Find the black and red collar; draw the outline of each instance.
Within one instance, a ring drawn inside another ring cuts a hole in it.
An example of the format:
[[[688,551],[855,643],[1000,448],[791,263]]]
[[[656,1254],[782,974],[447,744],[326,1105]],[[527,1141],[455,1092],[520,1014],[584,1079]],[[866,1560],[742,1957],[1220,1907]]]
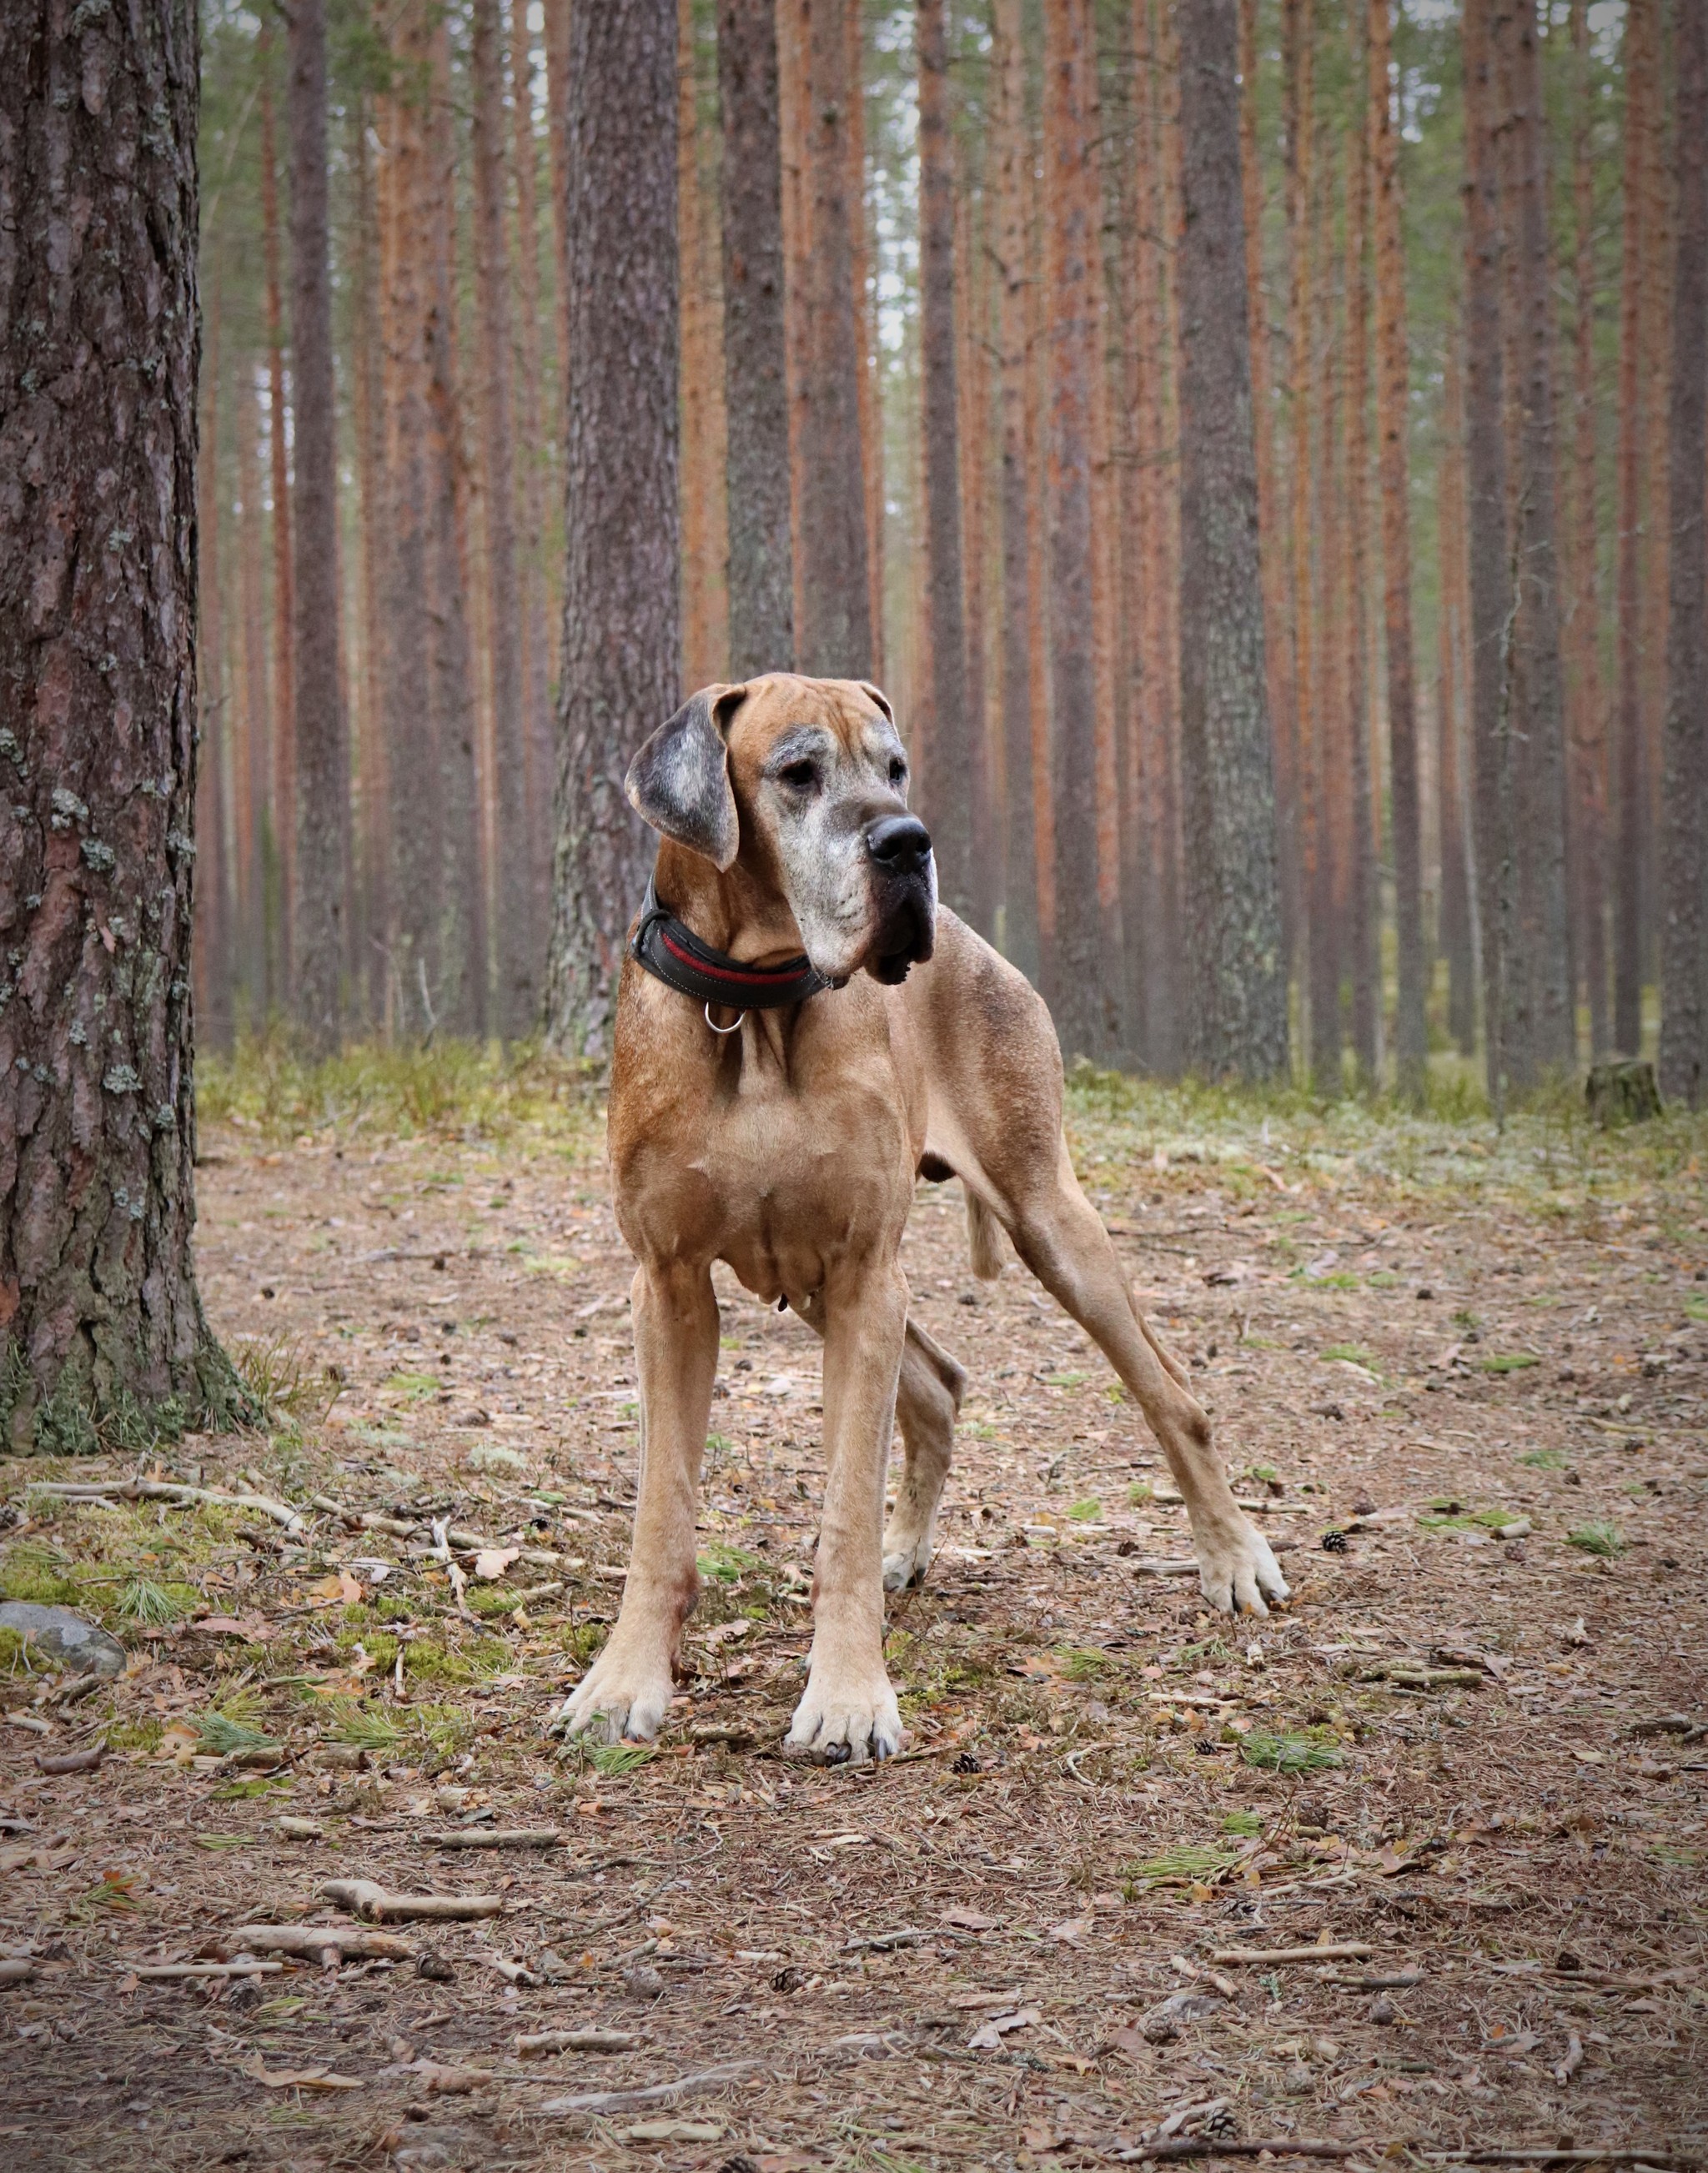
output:
[[[741,1011],[779,1008],[800,1003],[834,985],[818,973],[804,954],[776,967],[761,967],[738,961],[700,941],[657,898],[655,882],[650,878],[641,910],[628,948],[637,963],[660,981],[698,1001]]]

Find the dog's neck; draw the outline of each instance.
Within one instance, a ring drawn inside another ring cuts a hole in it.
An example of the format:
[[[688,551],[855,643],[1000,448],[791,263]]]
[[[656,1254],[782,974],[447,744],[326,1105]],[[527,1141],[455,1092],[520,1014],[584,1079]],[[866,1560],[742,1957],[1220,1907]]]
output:
[[[738,864],[724,873],[700,855],[666,840],[660,844],[654,878],[657,898],[704,943],[745,964],[762,966],[783,963],[800,957],[805,947],[790,907],[775,885]]]

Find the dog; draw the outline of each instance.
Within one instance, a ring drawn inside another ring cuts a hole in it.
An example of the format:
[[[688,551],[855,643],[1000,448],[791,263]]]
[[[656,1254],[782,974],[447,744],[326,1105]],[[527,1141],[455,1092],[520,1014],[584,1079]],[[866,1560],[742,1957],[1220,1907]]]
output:
[[[869,683],[776,674],[699,692],[642,745],[625,778],[630,801],[661,839],[651,889],[620,972],[613,1049],[608,1137],[618,1226],[639,1262],[630,1290],[642,1411],[640,1470],[630,1567],[618,1624],[553,1726],[601,1740],[654,1738],[669,1708],[681,1631],[696,1599],[696,1504],[720,1343],[711,1264],[721,1259],[759,1299],[794,1310],[822,1339],[826,1480],[813,1589],[814,1628],[807,1680],[785,1747],[819,1763],[862,1762],[896,1753],[904,1734],[883,1653],[884,1595],[925,1576],[965,1373],[910,1314],[900,1251],[917,1178],[961,1179],[974,1274],[989,1281],[1001,1272],[1004,1232],[1021,1261],[1101,1347],[1159,1441],[1188,1507],[1203,1593],[1215,1608],[1262,1615],[1289,1593],[1267,1542],[1237,1505],[1186,1372],[1140,1314],[1107,1233],[1075,1178],[1062,1130],[1062,1064],[1047,1007],[1023,976],[938,901],[928,833],[907,808],[908,758],[888,700]],[[898,1419],[905,1459],[885,1528],[886,1468]]]

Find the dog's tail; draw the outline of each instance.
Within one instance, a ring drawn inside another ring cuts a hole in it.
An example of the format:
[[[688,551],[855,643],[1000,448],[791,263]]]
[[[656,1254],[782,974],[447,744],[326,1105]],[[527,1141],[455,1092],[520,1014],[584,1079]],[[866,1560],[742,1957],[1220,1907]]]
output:
[[[969,1188],[965,1188],[971,1269],[976,1278],[992,1282],[999,1277],[1004,1263],[1005,1250],[1003,1228],[989,1205]]]

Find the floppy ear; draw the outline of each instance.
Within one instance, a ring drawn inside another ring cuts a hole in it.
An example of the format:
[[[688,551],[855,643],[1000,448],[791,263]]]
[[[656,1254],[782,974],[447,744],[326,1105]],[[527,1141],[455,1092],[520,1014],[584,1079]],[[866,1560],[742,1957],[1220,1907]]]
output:
[[[895,721],[894,710],[887,698],[880,689],[870,682],[860,682],[861,689],[868,695],[892,724]]]
[[[644,743],[631,762],[624,780],[628,799],[644,820],[663,836],[697,851],[725,872],[736,860],[739,840],[738,814],[728,774],[724,734],[729,717],[747,693],[747,687],[716,685],[699,691]]]

